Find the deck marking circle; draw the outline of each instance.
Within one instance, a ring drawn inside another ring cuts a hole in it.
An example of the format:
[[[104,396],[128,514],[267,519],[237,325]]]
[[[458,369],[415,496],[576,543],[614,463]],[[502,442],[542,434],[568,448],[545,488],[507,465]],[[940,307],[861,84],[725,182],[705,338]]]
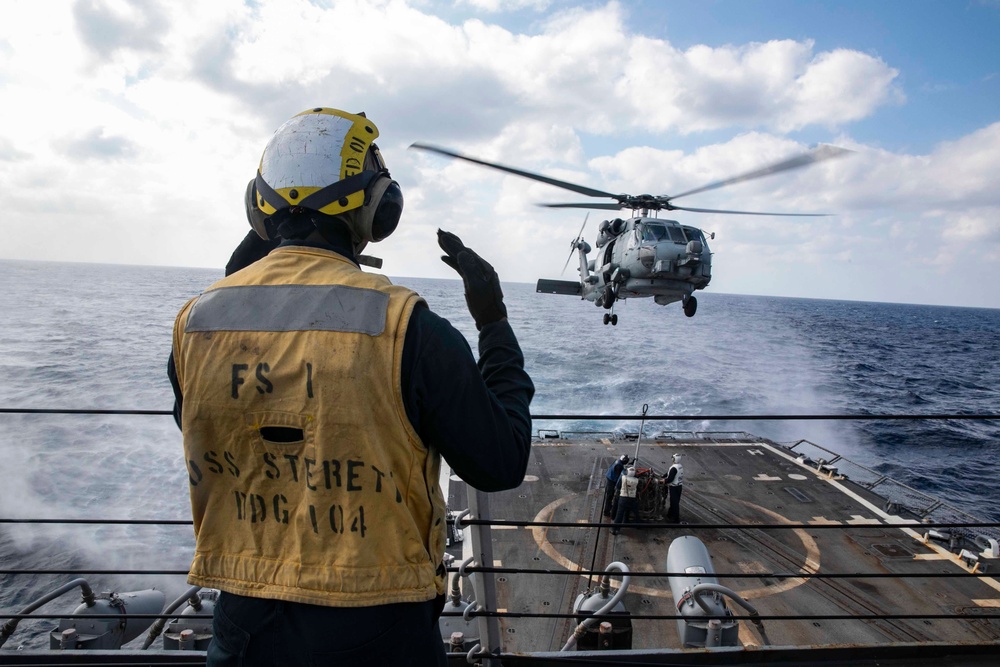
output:
[[[562,554],[547,538],[548,527],[533,525],[530,529],[537,546],[548,556],[568,571],[585,569]],[[806,550],[806,557],[801,569],[807,572],[818,572],[820,565],[820,550],[814,539],[804,529],[798,528],[792,531],[798,536]],[[742,591],[734,589],[742,598],[749,599],[765,597],[790,590],[806,582],[804,578],[789,578],[777,585],[760,587]],[[540,510],[532,522],[549,522],[557,509],[572,499],[576,498],[579,494],[570,494],[553,501]],[[792,524],[793,522],[780,514],[750,502],[734,498],[729,499],[766,514],[779,523]],[[670,591],[651,588],[630,583],[629,591],[655,597],[672,598]],[[613,588],[618,588],[619,581],[613,579],[610,583]],[[579,575],[584,578],[589,575]]]
[[[563,555],[547,538],[548,527],[532,526],[531,530],[533,538],[540,549],[554,561],[567,570],[580,570],[584,568]],[[578,494],[570,494],[561,498],[557,498],[542,509],[532,521],[537,522],[547,522],[552,520],[552,516],[557,509],[570,500],[578,496]],[[650,596],[672,598],[670,591],[650,588],[630,583],[628,591]],[[613,579],[610,582],[611,587],[617,589],[620,581]],[[584,578],[589,575],[579,575]]]
[[[806,550],[805,560],[800,569],[809,573],[819,572],[820,564],[820,552],[817,542],[803,529],[797,528],[792,530],[799,538]],[[779,584],[772,586],[762,586],[755,588],[741,591],[734,588],[743,598],[748,599],[765,597],[790,590],[808,581],[802,578],[789,578]],[[769,516],[779,523],[790,524],[795,523],[782,515],[753,503],[733,497],[727,499],[759,511]]]

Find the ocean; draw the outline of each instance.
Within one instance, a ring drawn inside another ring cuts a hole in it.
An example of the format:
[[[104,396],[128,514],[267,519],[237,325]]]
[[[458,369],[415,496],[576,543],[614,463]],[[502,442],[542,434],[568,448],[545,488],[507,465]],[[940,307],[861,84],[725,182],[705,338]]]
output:
[[[646,423],[644,431],[746,431],[789,444],[805,438],[988,521],[1000,521],[996,494],[1000,461],[1000,422],[960,420],[824,421],[704,420],[699,415],[978,414],[1000,413],[1000,310],[699,293],[697,316],[685,318],[678,304],[660,308],[647,298],[618,304],[619,326],[603,326],[601,309],[575,298],[535,293],[533,284],[504,284],[505,301],[537,391],[531,412],[542,415],[640,415],[645,404],[650,415],[685,415],[691,419]],[[165,372],[174,317],[182,304],[222,275],[221,270],[0,260],[0,408],[170,410],[173,398]],[[179,432],[170,416],[0,415],[0,518],[73,518],[189,519],[188,488]],[[0,524],[1,568],[186,569],[194,542],[189,527]],[[461,281],[399,278],[393,281],[414,288],[475,345],[475,327],[466,310]],[[33,578],[0,574],[0,610],[11,613],[73,577],[67,574]],[[161,588],[170,600],[187,588],[181,576],[87,576],[95,591]],[[535,429],[637,431],[639,422],[574,420],[535,422]],[[46,628],[25,622],[4,648],[47,645]],[[76,604],[74,594],[39,610],[62,612]]]

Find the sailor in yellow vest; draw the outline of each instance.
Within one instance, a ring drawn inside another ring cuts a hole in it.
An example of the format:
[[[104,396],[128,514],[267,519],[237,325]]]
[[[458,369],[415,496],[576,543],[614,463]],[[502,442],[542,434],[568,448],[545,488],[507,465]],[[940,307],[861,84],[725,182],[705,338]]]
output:
[[[176,320],[168,372],[176,396],[175,415],[183,434],[196,541],[188,582],[221,590],[207,664],[444,665],[446,659],[437,621],[444,599],[445,505],[438,482],[441,456],[468,483],[486,492],[514,488],[523,480],[530,448],[530,402],[534,390],[509,323],[496,271],[452,234],[438,231],[444,261],[462,276],[468,307],[479,331],[479,367],[465,338],[414,292],[358,267],[361,249],[392,234],[402,211],[402,195],[374,143],[379,131],[365,115],[315,107],[282,124],[268,143],[247,197],[251,225],[262,240],[283,239],[269,254],[220,280],[183,307]]]
[[[631,466],[626,469],[626,473],[618,479],[620,492],[617,513],[614,521],[615,527],[610,531],[614,535],[619,534],[619,524],[626,522],[630,517],[632,522],[639,522],[637,494],[639,481],[636,477],[635,467]]]

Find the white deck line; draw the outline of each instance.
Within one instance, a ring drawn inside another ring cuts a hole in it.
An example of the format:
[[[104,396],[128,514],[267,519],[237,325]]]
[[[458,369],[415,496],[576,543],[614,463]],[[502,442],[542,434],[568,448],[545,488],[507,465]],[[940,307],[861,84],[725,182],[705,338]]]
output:
[[[771,446],[763,443],[758,443],[757,446],[761,446],[811,472],[820,480],[826,482],[853,499],[877,516],[883,519],[886,524],[899,526],[900,530],[925,546],[953,562],[964,570],[969,571],[955,554],[930,541],[924,542],[921,534],[900,524],[920,526],[919,522],[905,519],[889,514],[838,482],[818,473],[814,469],[798,460]],[[991,577],[979,577],[981,581],[1000,593],[1000,583]]]

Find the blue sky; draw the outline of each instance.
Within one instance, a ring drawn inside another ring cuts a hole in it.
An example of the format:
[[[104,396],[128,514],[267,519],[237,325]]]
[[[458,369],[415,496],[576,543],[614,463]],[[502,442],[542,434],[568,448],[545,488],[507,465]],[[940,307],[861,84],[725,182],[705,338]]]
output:
[[[0,4],[0,177],[6,192],[0,258],[221,267],[246,230],[242,194],[271,133],[292,114],[319,105],[366,111],[381,130],[380,146],[407,199],[403,222],[392,238],[368,249],[385,259],[385,272],[392,276],[452,277],[438,259],[434,230],[441,226],[457,233],[494,263],[504,280],[522,282],[559,277],[567,243],[578,231],[582,214],[537,208],[537,202],[567,200],[562,190],[406,149],[419,140],[605,190],[671,194],[787,157],[822,142],[854,149],[849,159],[692,197],[684,205],[711,208],[837,213],[836,217],[790,219],[688,214],[677,218],[715,233],[712,290],[729,293],[1000,307],[1000,46],[1000,3],[995,0],[820,1],[748,0],[566,2],[561,0],[254,0],[148,0],[64,0],[44,3],[10,0]]]
[[[1000,102],[1000,41],[996,40],[1000,11],[1000,3],[974,0],[893,0],[824,2],[748,0],[669,3],[667,10],[686,35],[671,39],[680,49],[702,40],[717,43],[742,43],[783,37],[814,40],[817,51],[846,48],[876,55],[900,71],[898,82],[906,92],[908,103],[882,108],[877,115],[851,125],[851,133],[857,140],[895,150],[929,150],[936,141],[958,138],[996,120]],[[659,3],[639,3],[654,16]]]

